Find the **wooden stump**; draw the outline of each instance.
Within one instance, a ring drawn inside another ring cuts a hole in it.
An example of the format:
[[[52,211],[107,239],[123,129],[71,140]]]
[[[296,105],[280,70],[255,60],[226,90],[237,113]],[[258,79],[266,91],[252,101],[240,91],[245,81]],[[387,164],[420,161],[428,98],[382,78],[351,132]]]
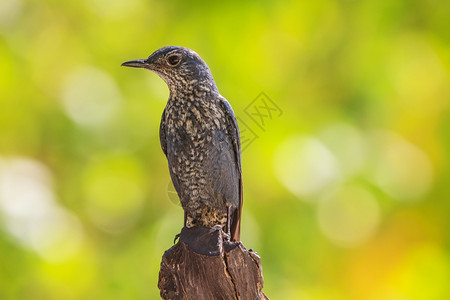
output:
[[[179,241],[175,245],[165,252],[162,259],[158,285],[162,299],[208,299],[238,299],[242,300],[251,299],[268,299],[262,291],[263,285],[262,267],[260,258],[254,251],[245,249],[242,243],[224,241],[220,230],[197,226],[192,228],[182,228]]]

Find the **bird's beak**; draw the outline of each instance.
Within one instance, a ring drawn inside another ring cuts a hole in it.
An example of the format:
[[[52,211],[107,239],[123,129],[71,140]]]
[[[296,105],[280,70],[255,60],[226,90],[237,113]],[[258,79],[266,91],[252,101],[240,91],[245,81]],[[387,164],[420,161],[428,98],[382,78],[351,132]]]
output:
[[[147,59],[136,59],[138,60],[133,60],[122,63],[121,66],[133,67],[138,68],[146,68],[150,65],[149,64]]]

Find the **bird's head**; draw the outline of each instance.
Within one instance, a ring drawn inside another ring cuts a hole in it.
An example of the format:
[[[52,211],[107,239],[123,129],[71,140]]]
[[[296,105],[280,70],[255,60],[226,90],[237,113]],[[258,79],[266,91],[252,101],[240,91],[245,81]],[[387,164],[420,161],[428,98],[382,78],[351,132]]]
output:
[[[123,63],[122,66],[141,68],[149,69],[161,77],[166,83],[168,85],[171,92],[176,92],[182,89],[194,88],[199,86],[208,88],[213,90],[217,89],[212,76],[208,67],[198,54],[188,48],[173,46],[169,46],[158,49],[147,58],[128,61]]]

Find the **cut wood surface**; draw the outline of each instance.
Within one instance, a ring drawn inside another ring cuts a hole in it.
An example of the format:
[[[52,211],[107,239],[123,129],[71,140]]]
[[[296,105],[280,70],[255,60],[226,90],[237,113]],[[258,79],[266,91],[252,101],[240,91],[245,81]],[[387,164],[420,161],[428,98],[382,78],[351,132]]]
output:
[[[198,226],[191,228],[183,228],[180,234],[180,239],[175,245],[165,252],[162,259],[158,285],[162,299],[239,299],[243,300],[268,299],[263,292],[263,277],[260,257],[252,250],[247,250],[241,242],[235,243],[224,240],[221,231],[205,227]]]

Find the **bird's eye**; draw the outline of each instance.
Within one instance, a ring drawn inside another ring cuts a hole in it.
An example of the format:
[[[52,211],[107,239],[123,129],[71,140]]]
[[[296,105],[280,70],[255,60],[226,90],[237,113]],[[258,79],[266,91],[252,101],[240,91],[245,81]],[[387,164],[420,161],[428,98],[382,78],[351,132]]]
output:
[[[175,54],[168,56],[167,61],[170,66],[173,67],[179,64],[181,60],[181,56],[177,55],[178,54]]]

